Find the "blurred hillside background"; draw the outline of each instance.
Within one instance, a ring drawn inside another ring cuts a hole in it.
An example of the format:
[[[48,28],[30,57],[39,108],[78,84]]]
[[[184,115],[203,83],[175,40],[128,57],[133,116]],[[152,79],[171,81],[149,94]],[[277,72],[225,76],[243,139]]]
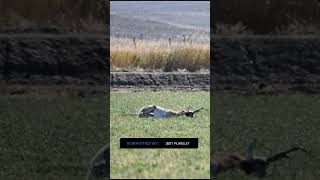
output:
[[[110,0],[0,0],[0,31],[14,32],[23,29],[43,28],[60,29],[64,29],[69,31],[102,32],[106,32],[106,19],[109,19],[109,14],[107,8]]]
[[[218,34],[224,35],[235,34],[320,34],[320,0],[225,0],[223,1],[216,1],[212,4],[214,13],[215,28],[213,30]],[[73,31],[104,31],[106,26],[106,19],[109,19],[109,13],[108,9],[109,0],[0,0],[0,32],[6,31],[13,32],[18,29],[39,28],[39,27],[48,28],[67,29]],[[184,30],[185,34],[193,34],[195,30],[202,35],[207,35],[209,31],[210,23],[208,23],[210,18],[210,12],[208,6],[209,1],[205,2],[195,2],[187,1],[182,4],[178,2],[171,2],[170,6],[167,5],[168,2],[136,2],[124,1],[122,2],[111,2],[111,34],[115,35],[116,32],[130,36],[139,36],[136,34],[151,32],[151,36],[161,36],[164,34],[171,34],[175,36],[175,32],[180,32]],[[127,31],[123,32],[126,28],[122,27],[129,27]]]
[[[213,6],[215,26],[214,31],[218,34],[222,35],[239,34],[294,34],[320,34],[320,0],[246,0],[221,0],[214,2]]]
[[[123,2],[110,1],[110,12],[111,16],[110,21],[110,30],[111,36],[117,36],[123,38],[131,38],[133,37],[140,38],[141,34],[143,35],[143,39],[151,39],[168,38],[181,39],[184,34],[187,39],[197,39],[197,41],[208,40],[210,33],[210,1],[203,1],[199,2],[195,1],[188,1],[184,2],[174,1],[167,2],[155,1],[121,1]]]

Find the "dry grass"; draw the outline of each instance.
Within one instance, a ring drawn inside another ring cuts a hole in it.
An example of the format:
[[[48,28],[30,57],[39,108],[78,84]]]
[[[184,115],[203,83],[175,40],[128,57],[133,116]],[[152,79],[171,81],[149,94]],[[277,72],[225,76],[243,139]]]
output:
[[[209,41],[205,43],[201,42],[171,42],[171,46],[168,40],[150,40],[146,41],[136,40],[136,44],[134,44],[133,39],[127,39],[123,38],[119,39],[115,38],[111,38],[111,57],[110,61],[112,70],[119,69],[134,70],[141,69],[149,71],[166,71],[164,72],[181,70],[183,69],[192,72],[199,71],[205,69],[209,70],[210,64],[210,45]]]
[[[320,28],[320,1],[318,0],[273,0],[226,0],[222,1],[215,1],[213,8],[215,22],[218,24],[236,24],[241,21],[247,28],[255,34],[266,34],[273,33],[276,29],[285,25],[284,29],[282,27],[282,33],[286,32],[285,30],[289,30],[289,34],[298,27],[293,27],[295,23],[292,19],[298,19],[299,21],[303,21],[307,22],[308,26],[313,26],[311,30],[313,31],[314,27]],[[292,26],[287,29],[286,26]]]
[[[273,31],[267,34],[272,35],[286,35],[290,36],[290,35],[294,36],[295,35],[319,35],[320,33],[320,28],[312,24],[304,23],[294,20],[293,22],[287,25],[283,25],[278,27]],[[251,35],[256,34],[258,33],[254,33],[254,31],[250,29],[242,23],[240,22],[236,24],[218,24],[216,25],[216,29],[215,31],[216,35],[224,36],[241,35]]]
[[[216,34],[223,35],[236,35],[243,34],[250,35],[254,33],[246,27],[242,22],[238,22],[237,24],[217,24],[216,27]]]
[[[109,16],[107,9],[109,2],[108,0],[90,0],[92,1],[84,0],[0,0],[0,23],[1,29],[13,29],[11,28],[19,29],[30,28],[45,27],[49,27],[75,29],[80,30],[87,31],[89,26],[89,30],[100,31],[105,31],[106,20]]]
[[[277,28],[276,29],[274,33],[274,34],[285,35],[319,35],[320,33],[320,28],[315,26],[316,25],[300,22],[297,20],[292,20],[294,21],[290,24],[286,26],[282,26]]]

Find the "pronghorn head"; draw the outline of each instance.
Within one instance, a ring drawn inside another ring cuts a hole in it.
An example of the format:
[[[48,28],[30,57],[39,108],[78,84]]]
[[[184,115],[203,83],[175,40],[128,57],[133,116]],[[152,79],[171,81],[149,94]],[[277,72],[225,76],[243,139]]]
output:
[[[268,164],[262,159],[253,159],[251,160],[245,160],[240,162],[240,169],[244,171],[245,173],[249,175],[253,175],[258,177],[262,177],[266,176],[266,170],[268,166]]]
[[[194,111],[190,111],[190,107],[189,106],[187,111],[183,111],[185,115],[186,116],[192,118],[193,118],[195,113],[199,112],[205,108],[201,108],[199,109]]]
[[[260,157],[256,156],[255,152],[256,150],[256,141],[254,138],[253,142],[248,145],[246,153],[246,158],[241,160],[238,166],[239,169],[244,171],[245,173],[249,175],[253,175],[259,177],[264,177],[266,174],[266,170],[268,165],[265,157]]]

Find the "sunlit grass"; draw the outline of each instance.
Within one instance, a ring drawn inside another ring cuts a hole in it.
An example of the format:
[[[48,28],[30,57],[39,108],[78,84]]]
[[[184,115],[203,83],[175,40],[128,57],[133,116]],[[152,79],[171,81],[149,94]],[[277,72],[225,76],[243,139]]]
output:
[[[110,140],[111,162],[111,178],[136,178],[140,179],[151,178],[159,178],[163,179],[170,178],[195,179],[204,178],[208,179],[210,174],[209,172],[210,164],[210,126],[209,111],[210,107],[209,92],[122,92],[111,92],[110,126],[111,130]],[[170,138],[199,138],[199,149],[119,149],[119,140],[126,137]],[[192,119],[185,117],[181,117],[164,120],[154,119],[143,119],[137,118],[136,113],[141,107],[150,104],[154,104],[165,107],[175,109],[185,109],[189,106],[196,108],[203,107],[206,109],[197,115]],[[199,121],[199,127],[198,129],[195,121]]]

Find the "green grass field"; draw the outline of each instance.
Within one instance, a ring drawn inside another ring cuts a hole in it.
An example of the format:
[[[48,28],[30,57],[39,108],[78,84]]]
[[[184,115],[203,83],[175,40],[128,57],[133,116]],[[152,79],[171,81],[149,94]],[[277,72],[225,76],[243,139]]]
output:
[[[209,178],[209,125],[209,92],[111,92],[111,178]],[[106,139],[106,97],[102,95],[83,97],[63,95],[26,95],[0,95],[0,145],[1,152],[0,161],[3,166],[0,171],[0,179],[84,179],[86,175],[88,162]],[[299,152],[290,155],[291,159],[279,161],[271,165],[268,171],[269,177],[264,179],[298,180],[302,179],[317,180],[320,175],[320,159],[318,155],[320,151],[320,120],[320,95],[314,95],[244,96],[216,93],[213,98],[215,127],[212,142],[215,155],[238,151],[244,154],[247,143],[253,138],[257,138],[257,155],[269,155],[286,149],[293,144],[302,144],[310,153],[306,154]],[[199,137],[199,149],[119,149],[119,141],[120,137]],[[183,117],[168,120],[138,119],[134,115],[141,107],[148,104],[155,104],[171,108],[203,107],[207,109],[195,116],[200,126],[198,130],[195,120]],[[220,175],[216,179],[230,180],[235,179],[255,179],[238,172],[229,172]]]
[[[0,151],[1,149],[0,160],[1,165],[0,174],[0,179],[57,179],[62,180],[81,179],[85,179],[87,171],[87,165],[95,153],[103,144],[106,140],[106,124],[107,122],[106,97],[103,95],[81,98],[77,96],[39,95],[0,95]]]
[[[111,178],[175,178],[209,178],[210,174],[210,122],[209,115],[210,103],[209,92],[170,92],[162,91],[160,92],[111,92],[111,122],[110,126],[111,130],[110,140],[111,162]],[[199,149],[119,149],[119,139],[126,137],[147,137],[156,138],[171,137],[175,138],[182,137],[195,137],[199,138]],[[174,109],[186,109],[190,105],[193,109],[201,107],[206,108],[203,112],[196,114],[194,119],[182,117],[163,120],[153,119],[140,119],[135,115],[142,106],[153,104]],[[199,128],[197,128],[195,120],[199,121]]]
[[[215,93],[213,99],[215,127],[214,130],[214,138],[211,140],[213,144],[212,148],[217,156],[229,152],[237,152],[244,153],[247,145],[253,138],[257,138],[257,155],[266,156],[285,150],[295,144],[303,145],[310,153],[306,154],[299,152],[290,154],[291,159],[279,161],[272,164],[268,170],[269,176],[265,179],[280,180],[298,180],[302,179],[315,180],[319,179],[320,175],[320,160],[319,156],[320,150],[320,95],[290,95],[268,96],[259,95],[257,96],[244,96]],[[219,176],[215,179],[231,180],[236,179],[241,180],[250,178],[238,172],[228,172]]]

